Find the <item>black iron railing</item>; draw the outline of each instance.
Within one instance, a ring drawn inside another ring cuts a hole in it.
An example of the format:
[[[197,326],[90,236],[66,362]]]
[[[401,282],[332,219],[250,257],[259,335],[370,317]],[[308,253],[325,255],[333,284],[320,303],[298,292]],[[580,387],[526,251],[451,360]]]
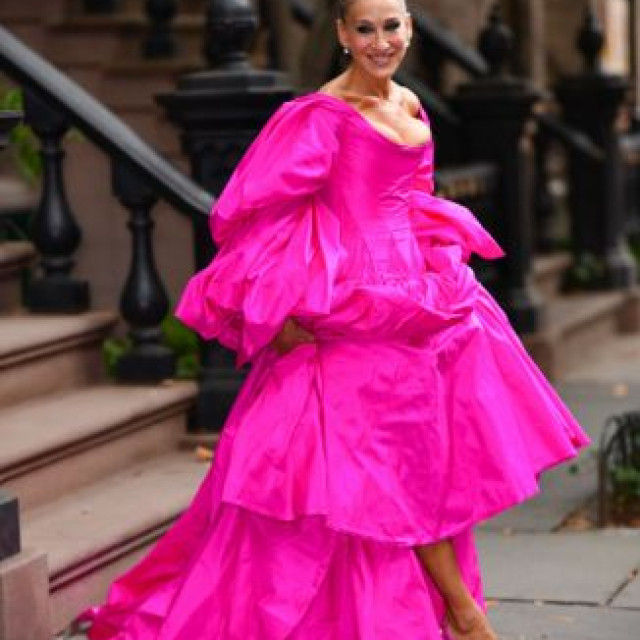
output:
[[[121,380],[152,381],[170,377],[174,371],[174,356],[162,343],[161,323],[169,308],[168,299],[156,267],[152,237],[153,223],[150,210],[159,199],[163,199],[184,215],[208,215],[212,202],[211,195],[165,160],[124,123],[78,85],[25,45],[5,29],[0,26],[0,68],[24,88],[26,119],[40,140],[44,171],[41,199],[33,221],[32,238],[40,257],[40,277],[30,282],[26,303],[31,310],[41,312],[77,312],[90,307],[89,284],[73,278],[74,254],[81,241],[81,229],[65,196],[62,139],[69,127],[74,126],[109,156],[112,166],[114,193],[128,211],[132,243],[129,273],[121,296],[121,313],[128,325],[133,348],[119,364],[118,375]]]

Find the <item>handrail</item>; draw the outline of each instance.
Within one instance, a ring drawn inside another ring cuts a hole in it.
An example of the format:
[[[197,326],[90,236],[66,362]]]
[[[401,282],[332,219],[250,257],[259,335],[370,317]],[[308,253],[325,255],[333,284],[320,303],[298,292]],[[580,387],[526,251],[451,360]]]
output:
[[[410,12],[412,16],[415,31],[422,39],[436,49],[450,61],[455,63],[474,77],[482,77],[488,74],[489,68],[482,56],[473,49],[465,44],[451,31],[419,9],[413,7]]]
[[[0,68],[20,84],[37,92],[64,114],[71,124],[81,131],[108,155],[115,155],[127,160],[151,182],[161,196],[184,214],[209,214],[213,198],[209,193],[167,161],[121,120],[75,82],[25,45],[5,28],[0,25]]]
[[[548,113],[535,113],[534,118],[538,125],[542,129],[550,136],[555,139],[569,149],[585,156],[596,162],[603,162],[606,156],[604,151],[590,140],[588,136],[578,130],[567,125],[558,118]]]

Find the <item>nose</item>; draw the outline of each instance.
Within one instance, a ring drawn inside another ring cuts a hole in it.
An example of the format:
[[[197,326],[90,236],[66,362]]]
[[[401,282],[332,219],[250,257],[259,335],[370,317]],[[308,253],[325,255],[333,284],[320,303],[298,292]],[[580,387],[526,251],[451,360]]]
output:
[[[388,49],[390,45],[384,30],[377,30],[374,44],[376,48],[380,50],[384,50]]]

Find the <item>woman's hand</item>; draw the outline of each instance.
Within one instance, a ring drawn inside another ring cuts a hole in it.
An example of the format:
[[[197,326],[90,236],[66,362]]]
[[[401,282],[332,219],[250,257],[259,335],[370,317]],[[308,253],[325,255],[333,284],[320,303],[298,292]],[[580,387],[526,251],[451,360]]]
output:
[[[303,328],[292,318],[288,318],[280,332],[276,336],[271,343],[278,353],[282,355],[288,352],[301,344],[316,342],[314,336]]]

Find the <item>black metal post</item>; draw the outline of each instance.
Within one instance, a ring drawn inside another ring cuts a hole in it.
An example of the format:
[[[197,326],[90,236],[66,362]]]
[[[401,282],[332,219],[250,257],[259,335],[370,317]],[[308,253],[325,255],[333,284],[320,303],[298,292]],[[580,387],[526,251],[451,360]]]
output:
[[[67,200],[64,183],[62,140],[69,127],[65,118],[53,109],[40,97],[29,90],[25,90],[25,110],[26,120],[40,140],[43,163],[43,182],[41,199],[32,222],[31,239],[39,253],[42,276],[29,284],[26,294],[26,306],[33,312],[44,312],[76,313],[87,310],[91,304],[88,282],[71,279],[70,274],[75,264],[73,256],[80,244],[82,234]]]
[[[604,36],[594,11],[590,6],[585,13],[585,20],[578,37],[578,46],[585,60],[585,72],[561,80],[555,90],[566,120],[572,126],[587,135],[605,154],[604,162],[596,161],[574,151],[570,153],[570,206],[576,265],[593,255],[603,263],[604,279],[601,285],[608,288],[625,288],[635,284],[637,277],[635,263],[626,244],[625,234],[624,179],[620,136],[616,129],[616,122],[629,88],[629,81],[624,77],[603,72],[600,65],[600,53],[604,43]]]
[[[175,372],[175,357],[172,351],[162,343],[161,324],[169,309],[169,302],[155,264],[152,239],[153,222],[150,211],[158,200],[153,189],[136,169],[122,159],[114,159],[112,163],[113,182],[114,192],[123,205],[130,213],[129,227],[132,234],[132,255],[129,273],[121,298],[120,308],[123,317],[130,327],[129,333],[133,348],[118,361],[116,374],[118,379],[125,382],[156,382],[173,376]]]
[[[453,100],[463,123],[465,147],[470,159],[494,162],[499,168],[499,178],[497,187],[494,219],[484,221],[508,255],[498,263],[499,277],[497,296],[507,312],[516,330],[522,333],[531,333],[541,327],[544,321],[541,301],[531,282],[533,245],[532,194],[532,171],[530,158],[523,144],[527,124],[531,121],[533,106],[541,96],[527,81],[511,77],[506,69],[512,49],[512,34],[503,22],[497,3],[490,16],[490,22],[480,36],[480,50],[490,66],[490,76],[462,86]]]
[[[294,95],[282,73],[255,69],[250,63],[246,52],[251,43],[257,28],[257,18],[249,0],[210,0],[207,7],[205,54],[211,69],[182,76],[175,92],[158,96],[159,103],[165,107],[171,120],[181,128],[183,148],[190,158],[193,177],[210,191],[219,194],[239,159],[267,119],[282,102]],[[234,369],[234,355],[216,343],[205,343],[202,350],[203,370],[200,380],[200,391],[191,421],[192,430],[215,431],[221,428],[243,378],[243,373]],[[196,216],[194,223],[196,268],[201,269],[206,266],[214,254],[206,217]]]
[[[177,12],[177,4],[176,0],[146,0],[145,5],[145,10],[148,20],[148,31],[143,46],[143,53],[145,57],[154,59],[161,58],[169,58],[175,56],[177,49],[176,42],[172,27],[172,24]]]

